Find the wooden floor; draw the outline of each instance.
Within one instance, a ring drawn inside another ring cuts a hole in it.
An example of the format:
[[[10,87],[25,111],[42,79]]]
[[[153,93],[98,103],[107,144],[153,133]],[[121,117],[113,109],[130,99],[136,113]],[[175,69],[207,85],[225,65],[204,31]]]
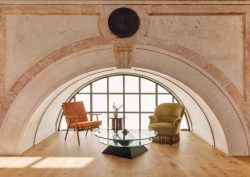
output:
[[[217,177],[250,177],[250,157],[230,157],[225,155],[191,133],[189,132],[181,132],[181,142],[172,146],[152,143],[147,145],[148,151],[142,155],[132,160],[117,157],[108,155],[102,155],[102,151],[105,149],[106,145],[101,144],[91,131],[86,138],[84,135],[85,132],[81,132],[81,146],[78,146],[75,132],[70,132],[66,143],[64,140],[64,132],[60,132],[55,134],[26,152],[20,157],[0,157],[0,177],[130,177]]]

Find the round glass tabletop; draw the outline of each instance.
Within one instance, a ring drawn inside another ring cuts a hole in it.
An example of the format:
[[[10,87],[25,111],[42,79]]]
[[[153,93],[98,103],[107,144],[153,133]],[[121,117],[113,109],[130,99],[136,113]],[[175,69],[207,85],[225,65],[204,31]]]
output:
[[[115,141],[124,140],[130,141],[141,140],[150,139],[156,136],[157,134],[157,132],[153,130],[131,130],[123,131],[125,130],[120,130],[116,132],[115,132],[112,130],[97,130],[94,135],[100,138],[111,140],[117,140]]]
[[[151,143],[153,139],[157,134],[157,132],[153,130],[125,130],[127,131],[122,130],[115,132],[113,131],[115,130],[99,130],[95,132],[95,136],[99,137],[100,142],[107,145],[111,146],[120,147],[131,147],[142,146]]]

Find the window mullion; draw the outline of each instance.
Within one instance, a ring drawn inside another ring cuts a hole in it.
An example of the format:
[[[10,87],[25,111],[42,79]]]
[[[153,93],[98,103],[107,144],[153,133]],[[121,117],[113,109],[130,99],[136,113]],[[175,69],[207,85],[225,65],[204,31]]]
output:
[[[93,112],[93,92],[92,83],[90,83],[90,112]],[[90,115],[91,117],[91,121],[92,119],[92,114]]]
[[[139,84],[138,82],[139,86],[139,130],[141,130],[141,79],[139,76]]]
[[[109,89],[109,77],[107,77],[107,129],[109,129],[109,117],[110,113],[109,106],[109,100],[110,96]]]
[[[123,116],[124,120],[123,118],[123,125],[125,129],[125,108],[126,110],[125,103],[125,75],[123,75]]]

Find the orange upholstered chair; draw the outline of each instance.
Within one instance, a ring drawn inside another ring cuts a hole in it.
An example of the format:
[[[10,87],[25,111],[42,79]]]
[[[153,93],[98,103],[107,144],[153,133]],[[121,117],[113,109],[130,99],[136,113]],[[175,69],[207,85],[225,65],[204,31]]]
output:
[[[78,144],[80,145],[79,135],[79,131],[82,130],[87,130],[86,132],[86,136],[87,134],[89,129],[95,128],[99,128],[99,127],[102,123],[103,122],[98,120],[98,115],[100,114],[88,113],[86,111],[83,102],[65,102],[62,104],[63,112],[64,114],[66,119],[67,125],[67,129],[65,137],[65,141],[66,140],[68,132],[69,129],[73,129],[76,130],[77,134]],[[90,120],[88,120],[87,114],[97,115],[96,116],[97,120],[96,121]]]

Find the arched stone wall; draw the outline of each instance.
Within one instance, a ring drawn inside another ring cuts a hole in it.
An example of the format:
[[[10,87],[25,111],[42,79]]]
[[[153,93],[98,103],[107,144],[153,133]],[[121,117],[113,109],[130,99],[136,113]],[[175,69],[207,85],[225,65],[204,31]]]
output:
[[[23,138],[30,141],[26,143],[21,143],[24,145],[21,149],[25,150],[26,149],[34,144],[38,143],[45,138],[46,138],[51,134],[55,132],[59,125],[58,124],[61,117],[61,108],[59,105],[66,100],[67,100],[84,85],[97,79],[116,74],[126,74],[146,77],[156,82],[160,83],[172,91],[181,101],[185,106],[190,119],[190,127],[193,133],[194,133],[204,140],[227,154],[228,154],[228,148],[224,133],[219,123],[214,114],[204,101],[195,93],[189,88],[175,79],[155,71],[145,69],[141,68],[136,68],[134,67],[130,69],[125,69],[107,68],[93,71],[93,72],[86,73],[78,77],[71,80],[53,92],[39,107],[33,115],[33,117],[40,117],[40,121],[35,135],[34,141],[33,143],[33,139]],[[34,133],[30,128],[25,137],[33,137]],[[30,127],[35,127],[31,125],[34,122],[31,122]]]
[[[54,52],[35,65],[22,76],[11,89],[10,93],[17,93],[11,96],[9,107],[2,124],[0,131],[1,137],[0,154],[22,154],[21,147],[26,140],[22,138],[29,128],[30,122],[35,120],[30,120],[36,109],[46,97],[61,85],[81,74],[97,69],[115,66],[115,56],[113,48],[111,44],[112,41],[102,37],[84,40],[67,46]],[[205,62],[198,55],[187,49],[183,50],[181,46],[165,41],[157,40],[149,38],[138,38],[136,39],[132,57],[132,66],[154,70],[172,77],[187,85],[206,101],[217,117],[224,131],[228,147],[228,153],[231,155],[249,155],[249,144],[248,146],[249,133],[245,122],[243,116],[241,104],[238,104],[237,91],[224,75],[214,66]],[[228,87],[232,88],[232,92],[228,92]],[[31,91],[33,96],[29,97]]]

